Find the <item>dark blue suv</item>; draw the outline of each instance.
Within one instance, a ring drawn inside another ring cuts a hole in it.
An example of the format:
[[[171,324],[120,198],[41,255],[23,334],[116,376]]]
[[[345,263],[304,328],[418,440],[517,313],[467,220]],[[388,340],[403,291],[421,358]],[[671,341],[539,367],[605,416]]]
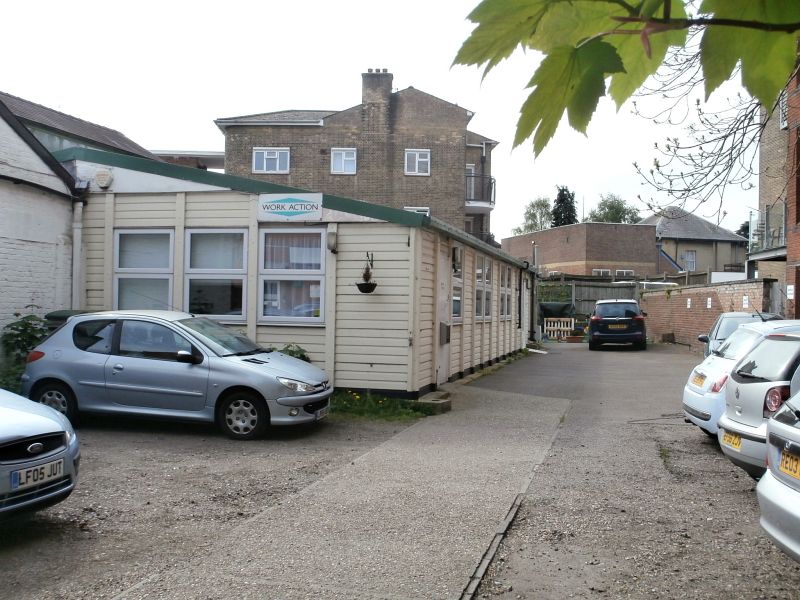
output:
[[[615,299],[597,301],[589,322],[589,350],[596,350],[604,343],[631,343],[637,348],[642,350],[646,349],[646,332],[645,319],[646,313],[642,312],[636,300],[630,299]]]

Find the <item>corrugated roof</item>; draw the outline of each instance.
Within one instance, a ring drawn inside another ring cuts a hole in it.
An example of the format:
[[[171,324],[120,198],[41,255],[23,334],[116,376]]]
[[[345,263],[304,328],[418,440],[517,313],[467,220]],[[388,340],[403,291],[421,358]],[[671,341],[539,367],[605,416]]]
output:
[[[714,224],[679,207],[668,207],[663,210],[640,221],[639,223],[656,225],[656,234],[658,238],[703,240],[712,241],[747,242],[744,238],[726,229]]]
[[[18,119],[22,121],[67,134],[102,146],[129,154],[159,160],[157,157],[141,146],[137,144],[118,131],[77,118],[72,116],[0,91],[0,99]]]

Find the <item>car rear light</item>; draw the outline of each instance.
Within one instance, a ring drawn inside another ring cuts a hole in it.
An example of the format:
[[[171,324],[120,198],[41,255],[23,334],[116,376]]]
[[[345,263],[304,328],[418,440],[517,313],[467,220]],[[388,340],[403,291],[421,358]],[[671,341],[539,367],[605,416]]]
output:
[[[644,316],[640,315],[638,315],[634,317],[635,322],[636,321],[642,322],[645,320]]]
[[[727,374],[722,376],[711,386],[710,391],[714,393],[720,392],[724,387],[728,378]]]
[[[26,358],[26,363],[31,363],[36,361],[44,357],[46,353],[39,351],[36,350],[29,352]]]
[[[767,418],[771,417],[781,406],[783,403],[790,396],[790,390],[789,386],[778,386],[769,389],[765,395],[763,417]]]
[[[593,322],[597,322],[601,321],[601,317],[600,317],[596,315],[592,315],[590,318],[590,321]]]

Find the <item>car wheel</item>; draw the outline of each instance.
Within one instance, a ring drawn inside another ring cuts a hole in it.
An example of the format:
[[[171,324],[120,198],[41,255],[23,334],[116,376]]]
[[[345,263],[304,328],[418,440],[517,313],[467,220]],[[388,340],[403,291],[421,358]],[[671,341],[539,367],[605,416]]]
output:
[[[36,392],[33,399],[38,402],[54,409],[66,416],[73,425],[77,425],[78,412],[75,397],[70,388],[65,384],[58,382],[50,382],[37,387]]]
[[[600,345],[598,343],[590,341],[588,345],[589,345],[589,350],[592,351],[598,350]]]
[[[248,440],[257,438],[263,433],[269,423],[269,412],[263,400],[255,394],[248,392],[235,392],[224,398],[220,407],[219,418],[219,423],[222,430],[229,438],[240,440]]]
[[[639,350],[646,350],[647,348],[647,342],[645,341],[641,341],[643,342],[637,342],[635,345],[635,347]]]

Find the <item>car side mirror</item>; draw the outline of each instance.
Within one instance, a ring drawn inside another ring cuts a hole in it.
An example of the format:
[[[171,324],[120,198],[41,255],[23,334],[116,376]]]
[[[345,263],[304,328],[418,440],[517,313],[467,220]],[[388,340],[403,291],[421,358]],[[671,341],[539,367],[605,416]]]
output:
[[[648,315],[648,313],[644,311],[641,312],[642,316],[647,317]]]
[[[708,335],[699,335],[697,338],[698,341],[708,344],[709,343],[709,339]]]
[[[191,364],[198,364],[202,363],[203,359],[202,355],[198,354],[194,354],[185,350],[177,351],[177,362]]]

